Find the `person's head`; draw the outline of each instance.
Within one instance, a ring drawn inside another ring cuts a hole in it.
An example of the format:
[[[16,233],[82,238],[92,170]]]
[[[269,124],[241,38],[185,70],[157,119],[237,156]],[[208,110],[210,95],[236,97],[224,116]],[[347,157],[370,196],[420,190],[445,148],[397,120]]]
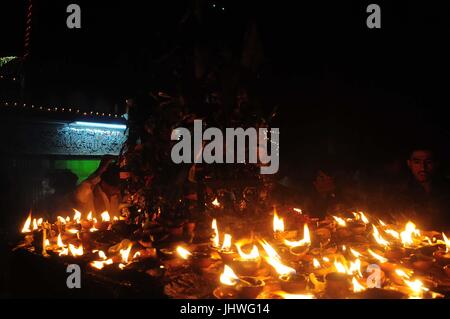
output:
[[[120,172],[119,167],[111,165],[113,166],[109,166],[107,170],[101,175],[101,186],[102,188],[108,196],[116,195],[120,193]]]
[[[436,164],[435,153],[430,148],[422,147],[420,148],[416,148],[411,151],[407,163],[409,169],[416,180],[420,183],[424,183],[429,182],[432,178],[436,170],[437,162]]]

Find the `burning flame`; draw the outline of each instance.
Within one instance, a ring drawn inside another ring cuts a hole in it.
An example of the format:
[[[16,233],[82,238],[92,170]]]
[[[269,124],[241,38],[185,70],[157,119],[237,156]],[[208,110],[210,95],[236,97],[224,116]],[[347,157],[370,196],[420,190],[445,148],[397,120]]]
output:
[[[308,246],[311,244],[310,235],[309,229],[307,224],[304,224],[304,235],[303,239],[295,242],[287,240],[284,240],[284,242],[287,246],[294,247],[304,246]]]
[[[248,254],[244,253],[241,249],[241,244],[236,243],[235,245],[239,254],[242,259],[247,260],[251,260],[258,259],[260,256],[258,248],[256,245],[253,245],[253,247],[250,253]]]
[[[283,291],[280,291],[276,293],[284,299],[314,299],[314,295],[310,294],[293,294],[287,293]]]
[[[44,242],[44,247],[46,247],[50,246],[50,242],[47,238]]]
[[[37,230],[38,228],[37,221],[34,217],[33,222],[33,230]]]
[[[121,262],[118,266],[122,271],[126,266],[126,264],[123,264]]]
[[[62,218],[64,217],[58,216],[57,219],[61,224],[65,225],[66,223],[66,219]],[[70,219],[68,216],[69,220],[70,222]]]
[[[359,212],[361,219],[362,220],[364,224],[368,224],[369,222],[368,218],[366,217],[362,211],[360,212]]]
[[[296,273],[295,269],[292,268],[285,265],[281,262],[281,259],[277,252],[273,249],[273,247],[264,240],[260,242],[266,252],[268,256],[265,258],[268,263],[273,267],[279,275],[284,276]]]
[[[67,223],[70,222],[70,217],[68,216],[67,215],[66,220]]]
[[[313,264],[314,268],[318,269],[319,268],[321,267],[320,263],[315,257],[313,260]]]
[[[212,224],[212,228],[214,231],[214,236],[212,240],[213,247],[219,248],[218,247],[220,246],[219,239],[219,233],[217,225],[217,223],[216,219],[213,219]]]
[[[90,263],[91,266],[95,268],[100,269],[104,268],[105,265],[108,265],[113,264],[113,260],[111,259],[107,259],[109,260],[101,261],[94,261]]]
[[[362,256],[363,255],[352,248],[350,248],[350,252],[357,258],[358,258]]]
[[[217,198],[217,196],[212,203],[212,205],[214,205],[216,207],[220,207],[220,204]]]
[[[360,292],[366,290],[366,288],[359,283],[355,277],[354,276],[352,280],[353,288],[353,292],[358,293],[356,292]]]
[[[229,251],[231,248],[231,242],[232,236],[228,234],[226,234],[224,235],[224,239],[221,249],[223,251]]]
[[[411,297],[421,297],[423,291],[428,291],[429,289],[425,287],[421,281],[417,279],[413,281],[405,280],[404,278],[404,281],[411,290],[412,292]]]
[[[415,224],[411,222],[408,222],[405,227],[405,229],[404,231],[400,233],[401,240],[403,245],[408,246],[412,245],[413,244],[413,240],[412,236],[413,234],[417,236],[421,235],[420,234],[420,231],[417,229],[416,228]]]
[[[84,255],[83,254],[83,247],[80,243],[80,245],[77,249],[74,245],[70,244],[69,245],[69,249],[70,253],[75,257]]]
[[[107,257],[103,251],[98,251],[98,254],[101,259],[106,260],[107,258]]]
[[[335,268],[338,273],[345,273],[346,275],[347,271],[347,270],[344,264],[335,260],[334,263]]]
[[[330,259],[328,257],[324,257],[322,258],[324,262],[330,262]]]
[[[233,286],[236,285],[236,284],[239,279],[232,269],[228,266],[226,265],[225,264],[223,273],[220,276],[220,282],[225,285],[229,286]]]
[[[67,229],[68,232],[72,234],[77,234],[79,231],[80,230],[74,229]]]
[[[37,225],[40,226],[41,226],[43,222],[43,218],[39,218],[37,221]]]
[[[65,246],[62,240],[61,235],[60,233],[57,238],[57,246],[61,248],[64,248]]]
[[[446,246],[446,253],[449,253],[450,249],[450,241],[444,233],[442,233],[443,238]]]
[[[379,224],[384,227],[387,225],[381,220],[379,220]]]
[[[335,219],[339,226],[345,227],[346,225],[346,224],[345,220],[339,217],[335,216],[332,217]]]
[[[282,232],[285,230],[284,223],[283,219],[278,217],[278,215],[276,211],[276,209],[274,209],[273,227],[273,231],[276,232]]]
[[[87,216],[87,220],[90,221],[92,221],[92,212],[89,212]]]
[[[389,260],[377,254],[370,249],[368,249],[368,252],[376,259],[381,263],[384,263],[388,261]]]
[[[78,210],[74,209],[75,213],[73,218],[76,223],[80,223],[81,215],[81,214]]]
[[[90,232],[93,232],[98,231],[98,230],[94,225],[91,229],[90,227]]]
[[[101,215],[102,221],[105,222],[110,222],[110,216],[108,212],[106,211],[104,211]]]
[[[390,229],[385,230],[386,233],[397,239],[400,239],[400,235],[397,231]]]
[[[356,259],[354,262],[350,262],[350,266],[348,272],[349,276],[350,275],[356,274],[355,273],[359,275],[359,277],[363,277],[362,273],[361,272],[361,263],[360,259]]]
[[[117,221],[120,219],[116,216],[114,216],[113,219],[113,221]]]
[[[302,210],[298,208],[293,208],[294,211],[300,214],[302,214]]]
[[[371,225],[373,226],[373,236],[378,244],[382,245],[383,246],[388,246],[389,244],[390,243],[386,240],[380,235],[378,230],[376,226],[375,225]]]
[[[31,225],[32,220],[31,216],[31,212],[30,212],[28,217],[25,223],[24,224],[24,225],[21,232],[24,233],[30,233],[31,231],[30,227]]]
[[[59,253],[59,256],[67,256],[69,252],[68,248],[65,247],[61,249]]]
[[[141,253],[140,252],[136,252],[133,256],[132,259],[135,259],[141,256]]]
[[[180,256],[182,258],[187,260],[187,259],[193,254],[184,248],[180,246],[178,246],[176,250],[177,252]]]
[[[130,243],[127,249],[121,249],[119,253],[120,253],[122,260],[122,262],[127,263],[128,263],[128,260],[130,252],[132,247],[132,243]]]
[[[404,278],[409,279],[410,277],[411,276],[407,274],[404,270],[400,269],[396,269],[395,272],[398,276]]]

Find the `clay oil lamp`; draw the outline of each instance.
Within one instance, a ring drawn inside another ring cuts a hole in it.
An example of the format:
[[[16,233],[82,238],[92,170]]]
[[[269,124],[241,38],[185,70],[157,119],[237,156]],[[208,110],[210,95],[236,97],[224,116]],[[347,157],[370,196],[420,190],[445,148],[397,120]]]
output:
[[[92,212],[89,212],[86,218],[86,219],[81,220],[81,226],[83,230],[88,230],[92,228],[94,226]]]
[[[256,298],[263,289],[265,285],[264,281],[256,277],[246,276],[242,277],[238,277],[235,273],[232,268],[225,264],[222,274],[220,276],[220,286],[214,294],[220,298],[233,298],[252,299]]]
[[[289,293],[299,293],[303,291],[305,291],[306,287],[307,287],[308,281],[306,276],[294,273],[295,274],[290,274],[282,275],[279,277],[281,289]]]
[[[349,238],[352,234],[352,232],[350,228],[346,226],[348,226],[347,222],[342,218],[335,216],[333,216],[333,217],[335,221],[336,232],[337,236],[341,239]]]
[[[450,264],[450,241],[443,232],[442,235],[445,245],[445,250],[439,249],[434,252],[433,255],[436,258],[437,262],[441,265],[446,265]]]
[[[284,240],[284,244],[290,247],[290,253],[294,258],[294,260],[298,261],[303,259],[308,252],[311,244],[311,241],[309,229],[307,224],[304,224],[304,226],[303,239],[302,239],[298,241],[290,241],[286,239]]]
[[[167,252],[165,256],[170,256],[169,258],[164,260],[163,263],[166,268],[180,268],[190,264],[192,256],[191,252],[185,248],[181,246],[177,246],[175,250],[175,254]]]
[[[360,235],[364,234],[366,230],[366,226],[369,222],[368,218],[365,216],[363,212],[358,212],[360,213],[353,212],[354,217],[356,218],[349,223],[349,227],[353,235]]]
[[[208,268],[214,261],[214,259],[212,259],[211,254],[207,251],[194,251],[192,254],[192,258],[191,262],[194,268],[201,271],[202,270]]]
[[[214,295],[219,298],[225,298],[223,299],[232,298],[237,298],[238,292],[237,294],[236,286],[239,280],[239,278],[234,272],[232,268],[227,265],[225,265],[223,271],[220,276],[220,284],[219,288],[215,291]]]
[[[266,253],[265,260],[270,266],[272,266],[273,271],[273,275],[278,277],[283,276],[288,276],[296,273],[295,269],[284,264],[283,263],[280,256],[276,251],[267,241],[261,239],[260,243],[264,249]]]
[[[239,298],[246,299],[255,299],[262,291],[265,285],[264,281],[256,277],[244,276],[245,277],[240,277],[236,286],[236,290]]]
[[[433,266],[436,260],[432,257],[426,256],[425,255],[413,254],[407,260],[413,269],[418,270],[424,272],[430,270]]]
[[[101,231],[105,231],[109,229],[111,226],[111,218],[109,212],[105,211],[101,213],[101,220],[95,223],[96,219],[94,218],[93,218],[95,229],[97,229]]]
[[[218,253],[220,257],[225,264],[231,264],[233,263],[233,259],[237,257],[237,253],[232,250],[232,236],[228,234],[225,234],[224,237],[222,245]]]
[[[273,228],[273,233],[274,239],[278,241],[278,243],[282,243],[284,239],[290,239],[296,236],[297,232],[295,231],[287,231],[285,230],[285,226],[284,219],[279,217],[275,208],[274,207]]]
[[[393,246],[388,248],[385,253],[384,256],[390,260],[399,260],[407,256],[407,250],[403,247],[396,245],[398,246]]]
[[[248,276],[252,276],[256,275],[261,265],[261,257],[259,253],[258,247],[254,244],[249,254],[245,253],[242,249],[242,243],[236,243],[235,245],[238,251],[239,257],[234,258],[232,263],[233,267],[239,275]]]
[[[318,242],[322,245],[326,245],[330,242],[331,238],[331,231],[327,228],[319,228],[314,231],[314,235]]]
[[[324,297],[328,298],[339,299],[346,298],[350,294],[352,285],[351,280],[351,276],[344,273],[333,272],[326,275],[325,278],[326,284]]]

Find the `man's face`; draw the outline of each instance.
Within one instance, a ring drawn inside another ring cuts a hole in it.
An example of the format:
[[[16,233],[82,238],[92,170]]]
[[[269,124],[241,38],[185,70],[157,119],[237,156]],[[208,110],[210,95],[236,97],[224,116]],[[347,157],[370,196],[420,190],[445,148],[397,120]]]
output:
[[[412,153],[410,158],[407,162],[409,168],[414,176],[418,182],[423,183],[429,181],[434,172],[435,164],[431,151],[423,150],[417,150]]]

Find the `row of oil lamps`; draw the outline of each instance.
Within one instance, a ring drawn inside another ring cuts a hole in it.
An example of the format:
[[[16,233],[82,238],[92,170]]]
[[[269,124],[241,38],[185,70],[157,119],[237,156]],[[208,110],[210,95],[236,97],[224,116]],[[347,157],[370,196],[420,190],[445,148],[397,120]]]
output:
[[[360,293],[375,286],[370,284],[369,278],[379,274],[379,282],[384,283],[389,279],[389,289],[395,289],[410,297],[439,297],[420,280],[416,278],[414,271],[426,271],[436,263],[443,265],[443,270],[450,278],[450,242],[443,232],[442,240],[422,234],[411,221],[401,230],[378,220],[377,225],[371,224],[364,212],[354,213],[354,218],[345,219],[337,216],[317,223],[314,233],[310,231],[308,224],[304,224],[302,238],[298,239],[298,232],[285,230],[284,220],[274,210],[273,223],[273,244],[262,238],[242,239],[232,244],[232,235],[224,234],[221,241],[216,218],[211,223],[212,232],[211,243],[200,249],[181,246],[176,247],[175,252],[161,267],[173,268],[190,265],[206,274],[215,260],[222,260],[223,270],[219,277],[219,287],[213,292],[217,298],[255,298],[270,287],[270,297],[297,298],[311,298],[317,296],[336,298],[346,298],[352,293]],[[91,249],[85,253],[85,249],[90,247],[90,234],[99,230],[110,230],[113,223],[120,221],[117,217],[111,218],[107,212],[101,213],[101,220],[97,220],[90,212],[84,220],[81,213],[75,210],[74,218],[58,217],[55,223],[51,224],[40,219],[32,219],[31,213],[22,228],[22,233],[36,237],[42,242],[42,252],[45,256],[49,250],[63,256],[83,256],[96,259],[89,264],[94,268],[100,270],[109,265],[117,264],[120,269],[124,269],[130,264],[143,258],[156,257],[156,250],[152,248],[139,249],[135,247],[132,255],[133,242],[125,240],[118,244],[115,250],[108,250],[109,258],[103,250]],[[368,232],[373,243],[369,246],[365,243],[352,247],[348,245],[334,246],[330,245],[331,236],[340,241],[353,240],[359,236],[365,239]],[[398,261],[421,249],[433,248],[433,257],[421,256],[410,259],[408,265]],[[374,264],[379,265],[378,274],[376,268],[369,277],[363,275],[363,270]],[[79,245],[65,244],[64,241],[79,242]]]

